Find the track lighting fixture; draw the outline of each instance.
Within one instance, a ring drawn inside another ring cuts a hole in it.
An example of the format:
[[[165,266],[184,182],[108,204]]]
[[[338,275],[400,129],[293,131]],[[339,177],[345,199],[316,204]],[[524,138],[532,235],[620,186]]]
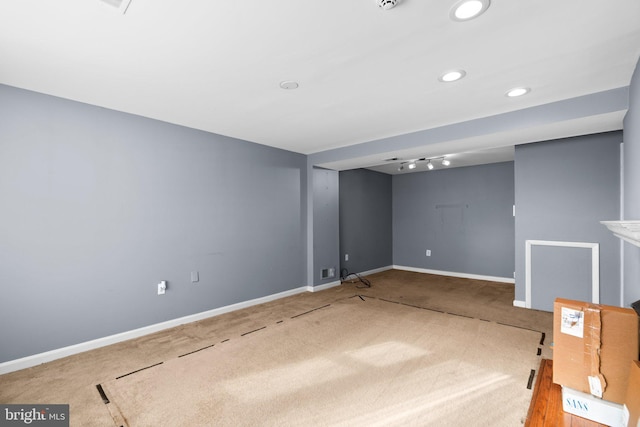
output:
[[[404,171],[406,166],[406,169],[412,170],[416,169],[421,162],[427,162],[426,166],[429,170],[433,170],[435,167],[434,161],[440,162],[441,166],[449,166],[451,163],[446,157],[442,156],[443,157],[429,158],[424,157],[418,159],[402,161],[399,165],[397,171]],[[385,161],[396,161],[401,160],[395,156],[394,158],[388,159]]]

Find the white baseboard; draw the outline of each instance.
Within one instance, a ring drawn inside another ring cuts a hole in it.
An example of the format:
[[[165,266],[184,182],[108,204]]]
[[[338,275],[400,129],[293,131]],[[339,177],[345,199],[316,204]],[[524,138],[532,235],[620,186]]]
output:
[[[316,292],[334,287],[341,285],[341,281],[337,280],[339,281],[336,281],[320,285],[314,286],[308,286],[307,285],[306,290],[310,292]]]
[[[513,306],[522,308],[526,308],[526,304],[525,301],[518,300],[514,300],[513,302]]]
[[[492,276],[488,276],[454,272],[433,270],[420,268],[410,267],[405,266],[393,265],[393,269],[415,272],[439,275],[452,277],[465,278],[479,280],[498,282],[505,283],[515,284],[515,280],[513,278],[509,278]]]
[[[383,267],[374,269],[361,272],[357,273],[361,276],[366,276],[374,274],[381,272],[390,270],[394,268],[392,265],[391,265]]]
[[[358,274],[356,275],[362,276],[366,276],[390,270],[394,268],[392,265],[388,265],[390,266],[386,266],[378,268],[360,272],[349,272],[349,275]]]
[[[314,286],[307,286],[307,290],[310,292],[316,292],[327,289],[337,286],[341,285],[343,283],[340,281],[335,281],[330,283]],[[385,271],[390,270],[394,267],[392,265],[366,271],[357,273],[358,275],[362,276],[366,276]]]
[[[0,375],[31,367],[72,355],[139,337],[188,323],[220,315],[226,313],[283,298],[308,291],[315,292],[341,285],[341,281],[336,281],[316,286],[305,286],[274,294],[182,317],[136,329],[57,349],[5,362],[0,363]],[[431,270],[393,265],[358,273],[359,275],[364,276],[373,274],[391,269],[395,269],[409,271],[482,280],[514,283],[513,279],[482,276]]]
[[[31,367],[65,357],[146,335],[188,323],[212,317],[237,310],[268,302],[308,291],[309,287],[300,287],[294,289],[210,310],[151,325],[144,327],[73,345],[33,355],[22,358],[0,363],[0,375]],[[340,281],[321,286],[335,285],[340,285]]]

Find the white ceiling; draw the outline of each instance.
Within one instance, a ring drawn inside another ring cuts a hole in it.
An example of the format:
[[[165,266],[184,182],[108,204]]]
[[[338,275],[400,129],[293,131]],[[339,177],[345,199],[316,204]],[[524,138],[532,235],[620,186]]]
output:
[[[3,0],[0,12],[0,83],[306,154],[310,154],[464,122],[628,86],[640,52],[640,0],[493,0],[488,10],[476,20],[456,23],[448,17],[455,0],[401,0],[393,10],[378,9],[374,0],[239,0],[132,0],[125,14],[101,0]],[[535,122],[527,125],[527,136],[518,130],[476,138],[475,144],[454,143],[439,147],[438,154],[456,154],[494,148],[499,160],[514,144],[535,141],[534,135],[544,135],[546,139],[622,128],[623,112],[536,128]],[[336,170],[380,165],[384,158],[360,156],[332,163]],[[463,68],[468,75],[456,83],[440,83],[439,74],[453,68]],[[504,92],[515,86],[529,86],[533,91],[522,98],[507,98]],[[406,158],[429,155],[417,145],[401,154]],[[284,80],[297,80],[299,89],[285,91],[278,86]]]
[[[514,160],[514,146],[507,146],[505,147],[497,148],[467,152],[456,153],[432,158],[416,157],[399,158],[395,161],[389,160],[397,157],[391,158],[383,164],[368,166],[366,167],[371,170],[388,174],[399,174],[428,171],[427,164],[429,161],[434,166],[432,170],[446,169],[457,167],[471,166],[491,163],[511,161]],[[412,170],[408,169],[407,165],[412,162],[416,163],[416,168]],[[442,165],[443,157],[450,161],[450,165]],[[405,166],[400,170],[400,165]]]

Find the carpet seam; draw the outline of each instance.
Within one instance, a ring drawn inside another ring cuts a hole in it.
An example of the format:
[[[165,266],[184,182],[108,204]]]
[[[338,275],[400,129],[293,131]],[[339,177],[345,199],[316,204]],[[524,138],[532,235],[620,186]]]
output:
[[[126,374],[119,376],[115,378],[117,380],[124,377],[137,373],[144,370],[149,369],[156,366],[163,364],[165,362],[160,362],[155,364],[136,370],[135,370]]]
[[[397,304],[420,309],[441,313],[460,317],[489,322],[493,322],[493,321],[455,313],[448,312],[427,307],[424,307],[401,302],[389,300],[383,298],[371,297],[367,296],[367,297],[390,303]],[[542,335],[540,345],[544,345],[543,344],[545,337],[545,333],[541,331],[533,329],[510,324],[501,322],[495,321],[495,323],[500,325],[541,333]],[[354,296],[360,296],[359,294]]]
[[[267,326],[263,326],[263,327],[258,328],[254,330],[244,333],[240,335],[242,337],[267,328]]]
[[[315,308],[306,312],[293,316],[290,318],[293,319],[302,316],[327,307],[331,306],[331,303],[320,307]]]
[[[186,353],[178,356],[178,358],[179,358],[198,352],[212,347],[216,344],[212,344],[207,346],[206,346]]]

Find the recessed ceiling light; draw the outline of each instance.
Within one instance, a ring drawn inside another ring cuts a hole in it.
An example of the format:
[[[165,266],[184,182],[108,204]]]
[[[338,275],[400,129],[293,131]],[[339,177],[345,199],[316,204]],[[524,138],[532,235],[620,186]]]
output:
[[[517,97],[522,96],[530,92],[531,90],[530,88],[522,87],[519,87],[511,89],[505,94],[508,97]]]
[[[300,86],[299,85],[296,81],[283,81],[280,83],[280,87],[283,89],[291,90],[292,89],[296,89]]]
[[[463,70],[453,70],[443,73],[438,79],[442,82],[453,82],[461,79],[466,76],[466,72]]]
[[[490,5],[490,0],[460,0],[454,4],[450,12],[450,19],[457,21],[464,21],[472,19],[480,15],[485,12]]]

